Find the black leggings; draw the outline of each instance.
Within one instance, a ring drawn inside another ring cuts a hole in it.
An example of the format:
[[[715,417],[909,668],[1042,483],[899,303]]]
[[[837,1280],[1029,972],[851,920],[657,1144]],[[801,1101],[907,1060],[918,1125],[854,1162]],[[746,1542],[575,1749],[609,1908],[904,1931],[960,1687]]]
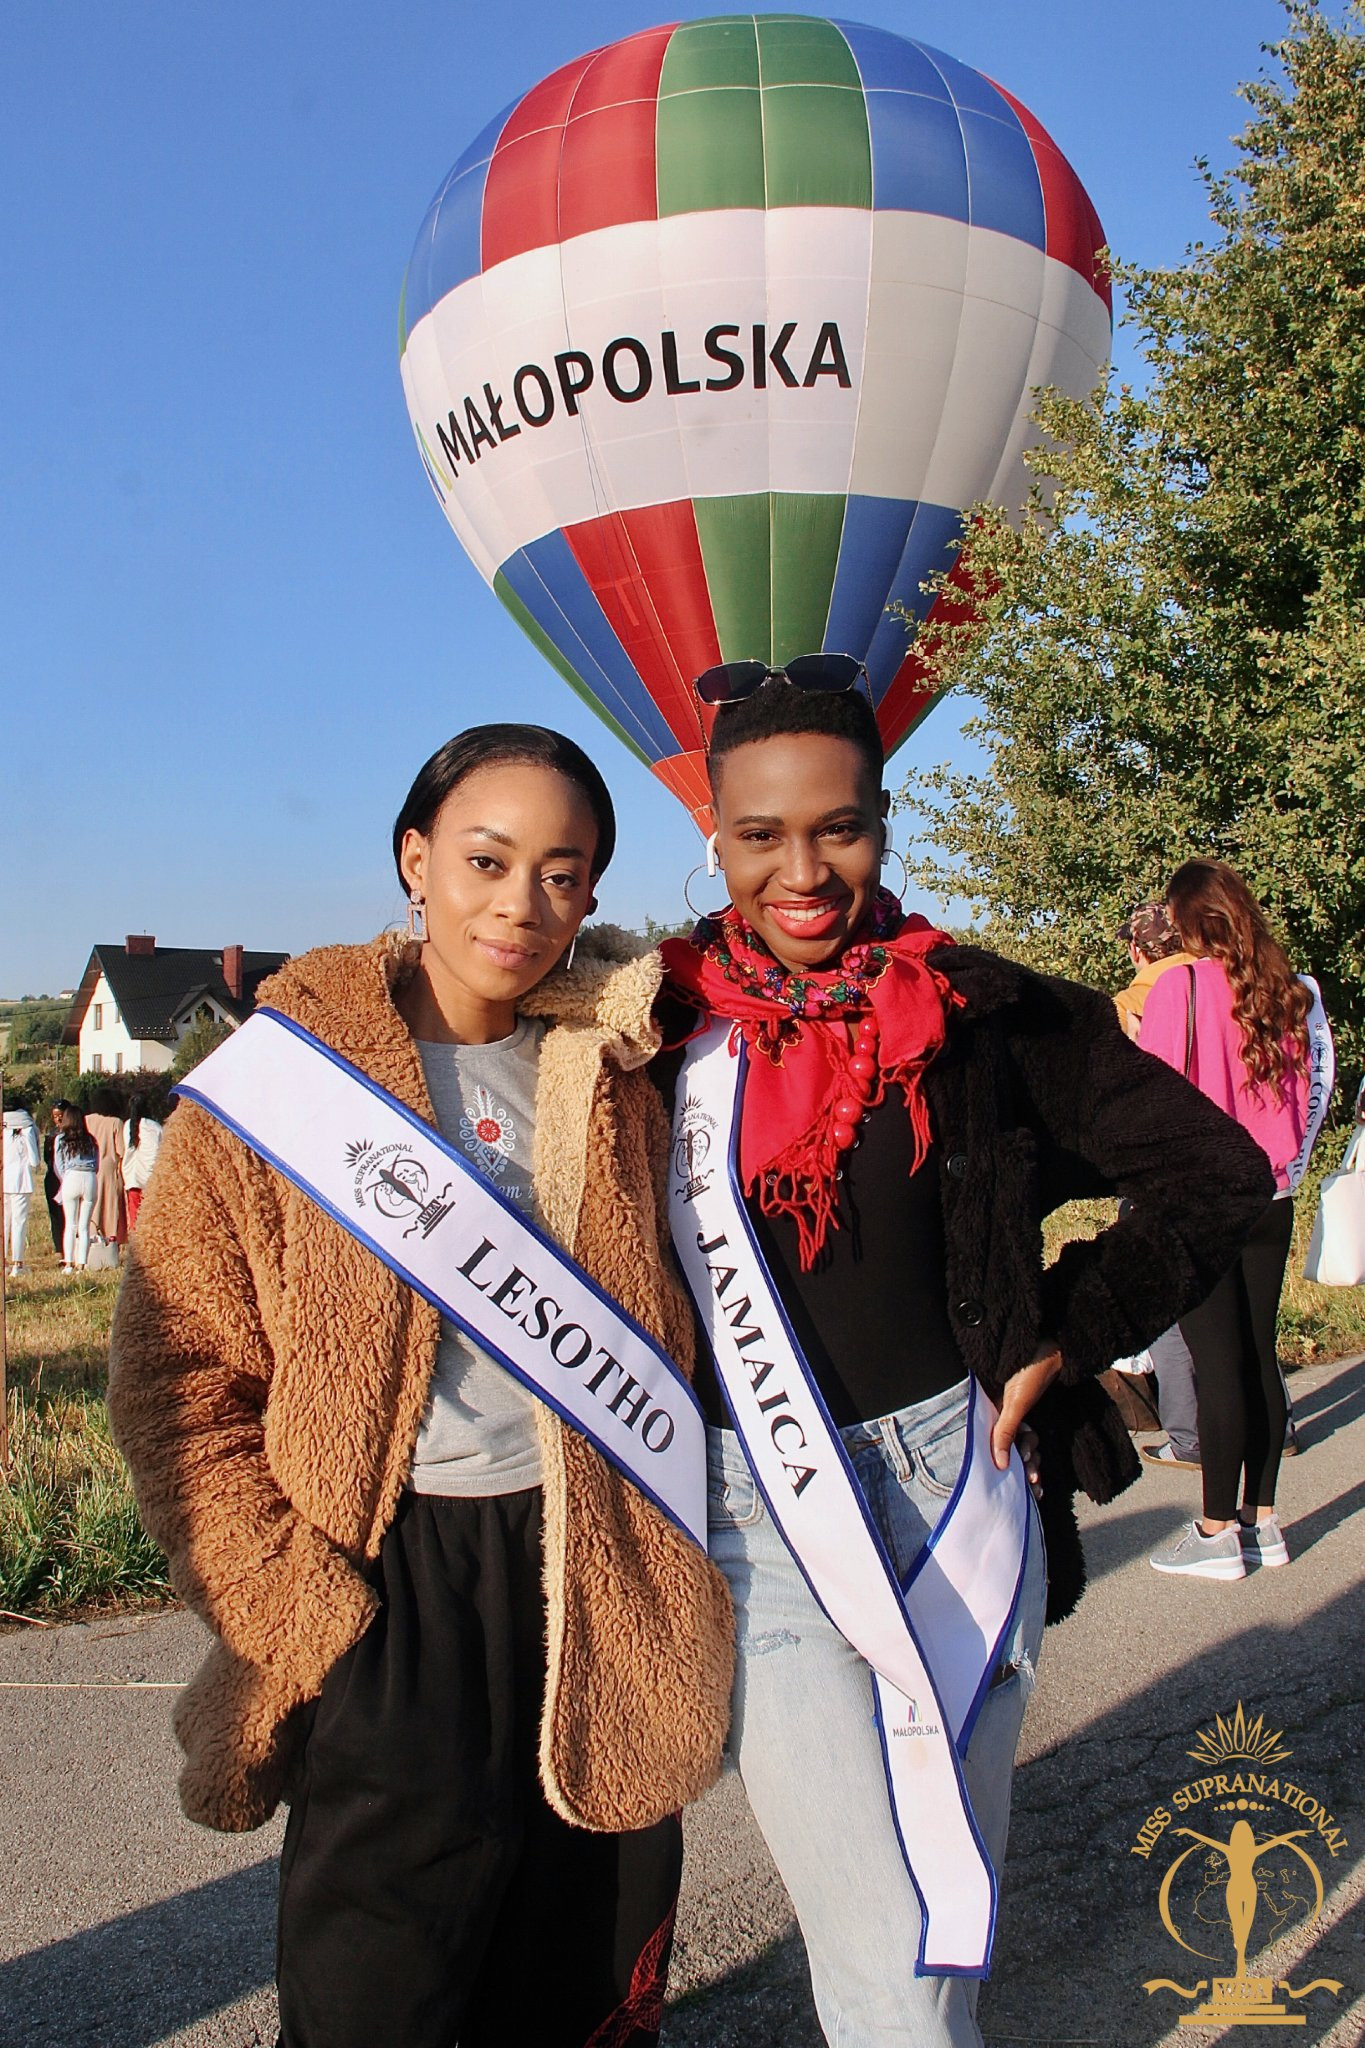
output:
[[[537,1777],[538,1729],[545,1671],[540,1491],[464,1501],[406,1494],[381,1549],[377,1572],[382,1607],[367,1632],[326,1678],[310,1731],[281,1858],[278,1961],[282,2048],[519,2048],[653,2048],[660,2026],[683,1851],[677,1817],[636,1833],[602,1834],[571,1827],[547,1805]]]
[[[1237,1513],[1239,1484],[1245,1506],[1273,1506],[1288,1410],[1277,1358],[1277,1314],[1293,1226],[1293,1202],[1288,1198],[1268,1204],[1239,1256],[1204,1302],[1180,1320],[1179,1326],[1191,1354],[1195,1370],[1204,1513],[1207,1518],[1228,1521]]]

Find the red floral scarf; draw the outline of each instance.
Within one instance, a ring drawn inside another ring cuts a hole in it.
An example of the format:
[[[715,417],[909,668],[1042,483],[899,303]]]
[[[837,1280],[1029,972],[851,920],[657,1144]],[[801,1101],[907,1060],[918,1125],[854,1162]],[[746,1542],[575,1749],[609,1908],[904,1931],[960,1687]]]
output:
[[[796,1219],[802,1270],[812,1267],[831,1225],[839,1225],[837,1184],[842,1154],[854,1145],[861,1116],[883,1100],[888,1083],[898,1083],[906,1097],[914,1143],[912,1172],[923,1162],[931,1139],[922,1075],[944,1043],[948,1008],[962,1001],[925,955],[952,940],[917,914],[904,914],[895,896],[878,891],[869,936],[848,947],[834,968],[805,974],[783,968],[735,909],[701,920],[689,940],[667,940],[662,949],[669,993],[707,1016],[734,1019],[752,1052],[738,1154],[743,1192],[757,1197],[764,1214],[788,1214]],[[855,1043],[849,1045],[848,1020],[856,1020]]]

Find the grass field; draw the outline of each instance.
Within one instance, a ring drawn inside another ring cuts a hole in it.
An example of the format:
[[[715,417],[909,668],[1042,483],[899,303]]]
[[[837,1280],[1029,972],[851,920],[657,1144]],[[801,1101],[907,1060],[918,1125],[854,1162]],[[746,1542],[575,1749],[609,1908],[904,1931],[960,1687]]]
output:
[[[170,1598],[164,1558],[140,1526],[126,1467],[110,1436],[105,1397],[108,1337],[118,1277],[113,1271],[64,1277],[49,1243],[45,1211],[31,1218],[28,1275],[7,1283],[10,1461],[7,1483],[0,1483],[0,1609],[6,1617],[68,1617],[83,1610],[153,1604]]]
[[[50,1243],[45,1211],[36,1205],[29,1236],[29,1275],[8,1283],[10,1466],[8,1481],[0,1480],[0,1626],[7,1620],[67,1618],[83,1610],[156,1604],[171,1598],[163,1556],[140,1528],[126,1468],[110,1437],[105,1399],[108,1336],[118,1278],[113,1272],[63,1277]],[[1301,1272],[1321,1174],[1339,1162],[1348,1132],[1329,1132],[1318,1148],[1314,1173],[1298,1197],[1294,1246],[1281,1307],[1280,1352],[1286,1368],[1365,1350],[1365,1289],[1324,1289],[1302,1280]],[[1112,1219],[1113,1203],[1072,1204],[1050,1219],[1045,1234],[1049,1258],[1068,1239],[1092,1235]]]

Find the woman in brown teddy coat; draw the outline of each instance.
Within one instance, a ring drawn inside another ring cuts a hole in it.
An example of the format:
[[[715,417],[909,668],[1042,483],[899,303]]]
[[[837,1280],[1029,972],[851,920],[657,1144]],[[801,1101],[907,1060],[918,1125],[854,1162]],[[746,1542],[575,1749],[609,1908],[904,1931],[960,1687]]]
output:
[[[176,1586],[218,1639],[177,1707],[185,1811],[211,1827],[249,1829],[291,1800],[282,1864],[278,1971],[283,2048],[506,2044],[643,2046],[657,2040],[682,1849],[677,1811],[718,1775],[733,1665],[731,1604],[719,1573],[640,1491],[330,1216],[207,1110],[186,1102],[169,1123],[114,1320],[110,1404],[148,1528],[167,1550]],[[452,740],[419,774],[393,834],[415,936],[317,950],[287,965],[262,996],[440,1131],[531,1216],[690,1373],[692,1319],[661,1252],[666,1117],[645,1069],[659,1039],[651,1017],[660,964],[608,930],[575,939],[615,840],[610,800],[598,772],[571,742],[538,728],[494,725]]]

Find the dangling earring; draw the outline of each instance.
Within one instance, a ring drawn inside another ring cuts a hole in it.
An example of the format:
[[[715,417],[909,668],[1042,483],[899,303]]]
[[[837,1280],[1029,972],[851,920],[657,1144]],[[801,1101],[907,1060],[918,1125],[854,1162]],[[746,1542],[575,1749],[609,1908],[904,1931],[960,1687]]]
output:
[[[684,901],[692,915],[699,920],[709,914],[699,910],[692,902],[690,896],[690,884],[703,869],[709,879],[715,879],[719,871],[717,833],[713,831],[706,839],[704,861],[693,868],[686,877],[683,888]]]
[[[902,855],[894,845],[889,824],[885,828],[885,840],[881,860],[881,866],[884,871],[893,856],[900,866],[902,878],[900,889],[894,892],[899,897],[903,897],[909,885],[908,869]]]
[[[577,930],[572,940],[564,965],[564,972],[573,973],[577,938]]]
[[[424,943],[427,938],[427,929],[424,899],[414,893],[409,899],[407,914],[407,929],[409,938],[418,943]]]

